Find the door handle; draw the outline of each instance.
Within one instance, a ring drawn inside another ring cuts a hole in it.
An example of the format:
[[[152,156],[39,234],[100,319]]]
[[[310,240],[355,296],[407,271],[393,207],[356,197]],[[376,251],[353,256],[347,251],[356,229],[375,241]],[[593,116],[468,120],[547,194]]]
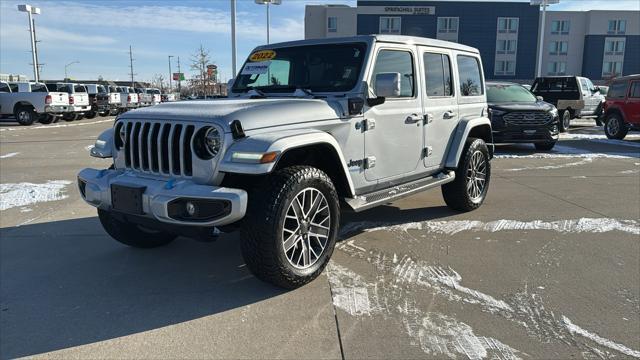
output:
[[[416,123],[422,120],[423,119],[422,117],[417,115],[418,114],[412,114],[405,119],[405,123],[410,124]]]
[[[443,119],[450,119],[454,118],[457,114],[451,110],[449,110],[443,114]]]

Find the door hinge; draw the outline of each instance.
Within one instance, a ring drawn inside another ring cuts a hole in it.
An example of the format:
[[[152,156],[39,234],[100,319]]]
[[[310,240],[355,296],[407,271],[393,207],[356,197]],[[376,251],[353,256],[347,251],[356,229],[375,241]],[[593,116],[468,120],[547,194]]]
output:
[[[364,167],[365,169],[369,169],[375,167],[376,161],[376,157],[374,156],[369,156],[364,159]]]
[[[424,125],[428,124],[432,122],[433,122],[433,114],[428,113],[424,115]]]
[[[423,157],[428,157],[432,155],[433,151],[432,146],[427,146],[427,147],[423,149],[422,154]]]

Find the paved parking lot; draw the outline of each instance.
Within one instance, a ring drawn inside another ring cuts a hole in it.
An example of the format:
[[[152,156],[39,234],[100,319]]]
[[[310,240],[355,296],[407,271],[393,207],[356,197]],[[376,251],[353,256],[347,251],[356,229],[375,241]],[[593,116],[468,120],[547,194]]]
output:
[[[464,215],[449,211],[437,189],[362,213],[345,215],[340,242],[329,267],[319,279],[298,290],[285,292],[253,278],[243,264],[236,234],[223,235],[216,243],[203,243],[182,239],[162,248],[146,250],[129,249],[110,239],[101,228],[93,209],[81,201],[74,183],[77,171],[85,166],[106,167],[110,162],[88,157],[88,150],[99,133],[113,124],[110,118],[40,126],[22,127],[0,122],[0,358],[35,356],[50,358],[467,358],[640,358],[640,136],[632,135],[623,141],[607,141],[590,120],[574,127],[551,153],[536,153],[531,145],[499,146],[487,201],[479,210]]]

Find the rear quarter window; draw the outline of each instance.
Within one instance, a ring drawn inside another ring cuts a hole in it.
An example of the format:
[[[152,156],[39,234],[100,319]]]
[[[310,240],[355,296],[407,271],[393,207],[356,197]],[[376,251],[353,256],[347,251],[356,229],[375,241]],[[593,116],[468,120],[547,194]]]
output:
[[[458,55],[457,58],[459,79],[460,83],[460,92],[461,96],[480,96],[484,94],[484,87],[482,80],[480,69],[480,65],[478,59],[474,57],[463,55]]]
[[[635,81],[631,83],[631,87],[629,95],[630,98],[640,98],[640,81]]]
[[[624,82],[617,82],[612,84],[609,89],[607,94],[607,98],[616,99],[624,99],[625,97],[626,92],[628,83],[626,81]]]

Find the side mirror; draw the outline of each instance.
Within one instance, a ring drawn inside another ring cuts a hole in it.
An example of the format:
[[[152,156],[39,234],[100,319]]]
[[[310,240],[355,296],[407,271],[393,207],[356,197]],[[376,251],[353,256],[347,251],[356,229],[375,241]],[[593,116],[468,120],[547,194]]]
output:
[[[375,89],[374,87],[375,94],[379,97],[397,97],[400,95],[401,87],[401,77],[400,73],[380,73],[376,75],[375,82]]]
[[[537,101],[542,102],[540,101],[544,101],[544,98],[541,96],[536,96]]]

